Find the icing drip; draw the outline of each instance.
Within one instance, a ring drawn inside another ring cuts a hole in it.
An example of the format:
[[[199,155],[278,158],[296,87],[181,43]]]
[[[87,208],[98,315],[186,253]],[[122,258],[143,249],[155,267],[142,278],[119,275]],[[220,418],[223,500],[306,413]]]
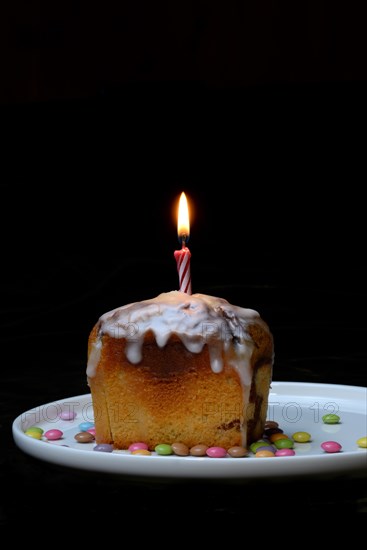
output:
[[[249,385],[251,381],[250,362],[253,346],[252,341],[246,330],[248,323],[255,321],[266,326],[256,311],[235,306],[224,299],[202,294],[189,295],[178,291],[172,291],[147,300],[122,306],[104,314],[100,319],[98,341],[93,345],[88,362],[87,373],[90,377],[94,376],[101,353],[102,338],[105,333],[113,338],[126,338],[126,358],[133,364],[138,364],[142,359],[142,351],[145,334],[149,331],[153,333],[158,346],[162,348],[173,334],[178,336],[186,348],[193,353],[200,353],[205,345],[208,344],[212,372],[221,372],[225,362],[237,370],[243,385]]]
[[[92,347],[88,358],[87,371],[87,376],[91,377],[94,376],[99,362],[100,361],[102,346],[102,341],[100,337],[92,344]]]

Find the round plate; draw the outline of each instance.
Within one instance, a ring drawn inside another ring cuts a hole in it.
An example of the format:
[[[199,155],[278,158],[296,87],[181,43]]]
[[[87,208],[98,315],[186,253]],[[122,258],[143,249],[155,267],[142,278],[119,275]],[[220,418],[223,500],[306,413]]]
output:
[[[367,449],[358,447],[356,440],[367,435],[367,387],[340,385],[282,382],[273,382],[269,396],[268,419],[277,421],[285,433],[290,436],[297,431],[305,431],[311,434],[311,441],[307,443],[295,443],[295,456],[287,457],[256,458],[251,454],[244,458],[226,458],[159,456],[153,453],[149,456],[133,455],[127,451],[99,452],[93,451],[95,443],[78,443],[73,436],[80,431],[79,424],[85,421],[94,422],[91,394],[72,397],[39,406],[20,415],[13,421],[13,435],[15,442],[21,450],[36,458],[63,466],[120,475],[171,478],[232,479],[250,480],[257,478],[309,475],[330,475],[350,472],[357,475],[366,473],[367,459]],[[46,431],[55,427],[63,432],[63,438],[56,441],[35,440],[24,433],[27,428],[37,425]],[[321,443],[330,440],[337,441],[343,446],[340,453],[327,453],[320,447]],[[323,423],[322,415],[333,412],[340,416],[340,423],[332,425]],[[71,410],[78,414],[72,422],[59,419],[60,412]]]

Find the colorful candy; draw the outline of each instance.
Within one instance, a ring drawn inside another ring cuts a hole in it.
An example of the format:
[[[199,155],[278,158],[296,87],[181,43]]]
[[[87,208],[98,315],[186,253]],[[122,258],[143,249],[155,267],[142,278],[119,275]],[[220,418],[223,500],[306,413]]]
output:
[[[275,455],[277,457],[289,456],[293,456],[295,455],[295,451],[293,449],[287,448],[282,448],[284,449],[280,449],[276,450]]]
[[[311,436],[308,432],[300,431],[299,432],[295,432],[292,436],[293,440],[298,443],[305,443],[310,441],[311,440]]]
[[[173,451],[171,445],[162,443],[155,446],[155,452],[159,455],[171,455]]]
[[[265,429],[278,428],[279,426],[278,422],[269,420],[268,419],[265,423]]]
[[[255,442],[253,442],[250,446],[250,450],[254,453],[256,453],[257,448],[265,445],[269,445],[269,441],[267,440],[262,439]]]
[[[339,442],[331,441],[326,441],[321,444],[321,447],[325,452],[330,453],[335,453],[340,452],[340,451],[342,448],[341,444],[337,443]]]
[[[42,435],[44,432],[45,431],[41,428],[36,426],[32,426],[30,427],[25,431],[29,432],[30,431],[40,433]]]
[[[212,458],[222,458],[226,457],[227,453],[226,449],[223,448],[218,446],[212,446],[214,447],[209,447],[206,451],[207,456],[211,457]]]
[[[358,446],[362,448],[367,448],[367,436],[366,436],[359,438],[356,443],[357,443]]]
[[[273,453],[274,453],[276,449],[273,445],[267,444],[262,444],[264,445],[257,446],[255,452],[256,453],[260,451],[267,450],[265,451],[269,451]]]
[[[338,415],[334,414],[327,414],[323,416],[322,415],[322,419],[325,424],[335,424],[339,423],[340,419],[340,418]]]
[[[139,448],[141,449],[136,449],[131,452],[131,454],[135,455],[150,456],[151,454],[151,452],[147,449]]]
[[[143,449],[148,450],[148,446],[146,443],[142,442],[136,442],[129,445],[128,449],[131,453],[132,452]]]
[[[289,438],[286,434],[282,433],[274,433],[269,436],[269,441],[271,442],[275,442],[276,440],[283,439],[289,439]]]
[[[268,437],[269,437],[274,434],[279,433],[283,433],[283,431],[282,429],[278,427],[273,427],[275,428],[268,428],[264,430],[264,435]]]
[[[61,430],[57,429],[50,429],[44,433],[44,436],[49,440],[58,440],[62,438],[63,437],[63,433]]]
[[[74,439],[80,443],[89,443],[94,441],[95,439],[95,437],[90,433],[86,431],[84,431],[77,433],[74,437]]]
[[[103,452],[109,452],[109,453],[113,451],[113,445],[109,444],[97,444],[93,449],[94,451]]]
[[[183,443],[179,442],[174,442],[171,447],[174,454],[178,456],[185,456],[189,455],[189,450],[188,446]]]
[[[234,446],[230,448],[227,451],[230,456],[234,458],[240,458],[248,456],[248,452],[246,448],[242,446]]]
[[[86,422],[88,421],[80,423],[78,427],[81,432],[86,431],[89,429],[94,427],[94,423],[92,422]]]
[[[206,454],[206,450],[209,447],[203,444],[199,444],[190,448],[190,455],[195,456],[205,456]]]
[[[275,440],[274,444],[277,449],[282,449],[286,448],[290,449],[293,448],[294,444],[294,442],[290,439],[280,439],[276,441]]]
[[[77,416],[75,412],[71,411],[62,411],[60,414],[60,419],[68,421],[70,421],[74,420],[76,416]]]
[[[25,434],[26,435],[35,439],[41,440],[43,434],[43,430],[39,428],[35,427],[30,427],[32,428],[29,428],[24,432]]]
[[[255,455],[256,458],[269,457],[274,457],[275,455],[275,453],[267,450],[259,450],[261,451],[257,451]]]

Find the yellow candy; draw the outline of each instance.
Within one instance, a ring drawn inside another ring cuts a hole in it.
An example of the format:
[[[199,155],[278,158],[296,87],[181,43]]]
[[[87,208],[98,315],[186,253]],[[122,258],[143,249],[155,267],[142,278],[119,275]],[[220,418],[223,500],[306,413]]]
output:
[[[42,433],[39,433],[41,432],[35,430],[29,429],[24,432],[25,434],[26,435],[35,439],[36,439],[40,440],[42,437]]]
[[[300,431],[299,432],[295,432],[292,436],[293,440],[296,442],[301,443],[305,443],[310,441],[311,440],[311,436],[308,432]]]
[[[31,431],[34,432],[40,433],[42,435],[44,432],[45,431],[41,428],[37,426],[33,426],[29,427],[26,431],[27,433]]]
[[[367,448],[367,436],[366,436],[359,438],[356,443],[357,443],[358,446],[362,448]]]

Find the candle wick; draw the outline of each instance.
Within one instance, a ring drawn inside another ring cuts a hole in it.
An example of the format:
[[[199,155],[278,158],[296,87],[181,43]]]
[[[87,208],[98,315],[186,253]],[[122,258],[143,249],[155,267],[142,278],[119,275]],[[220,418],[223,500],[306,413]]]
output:
[[[182,247],[182,249],[186,247],[186,243],[187,237],[184,233],[183,235],[181,235],[179,240],[180,240]]]

